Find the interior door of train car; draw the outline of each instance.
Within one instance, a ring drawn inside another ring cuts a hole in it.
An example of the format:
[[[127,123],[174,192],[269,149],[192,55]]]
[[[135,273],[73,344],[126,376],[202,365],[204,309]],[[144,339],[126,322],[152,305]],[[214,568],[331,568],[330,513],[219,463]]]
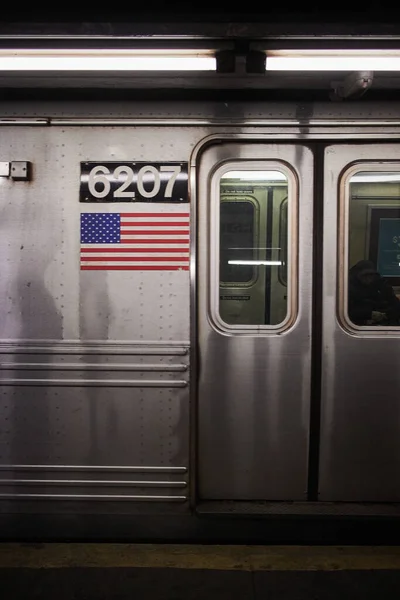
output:
[[[301,144],[277,144],[219,139],[199,151],[197,174],[198,208],[197,219],[198,413],[198,495],[200,499],[261,500],[305,500],[307,496],[307,477],[310,412],[313,206],[313,156],[310,148]]]
[[[400,295],[400,146],[396,144],[359,144],[355,145],[330,145],[325,150],[324,185],[324,217],[322,367],[321,416],[319,476],[319,499],[329,501],[400,502],[400,413],[399,404],[400,382],[400,324],[398,299]],[[371,293],[364,290],[374,281],[380,297],[371,299]]]

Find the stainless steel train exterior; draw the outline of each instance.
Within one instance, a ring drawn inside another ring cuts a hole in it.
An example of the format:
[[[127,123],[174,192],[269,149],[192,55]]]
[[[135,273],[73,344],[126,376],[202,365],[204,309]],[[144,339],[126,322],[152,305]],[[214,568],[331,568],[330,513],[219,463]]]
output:
[[[77,102],[0,104],[1,295],[0,508],[2,514],[118,514],[195,515],[203,511],[217,515],[222,505],[239,514],[286,511],[312,515],[333,511],[376,515],[388,509],[397,516],[400,499],[400,329],[396,322],[354,322],[349,311],[349,269],[362,260],[371,260],[396,293],[400,288],[400,103],[373,104],[366,101],[339,104],[195,103],[95,103],[89,108]]]

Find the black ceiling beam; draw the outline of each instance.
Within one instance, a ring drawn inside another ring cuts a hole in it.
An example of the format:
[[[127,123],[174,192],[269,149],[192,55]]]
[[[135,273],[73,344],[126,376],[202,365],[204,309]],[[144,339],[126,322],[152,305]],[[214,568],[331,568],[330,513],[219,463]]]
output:
[[[164,41],[169,37],[172,41],[195,39],[196,41],[212,39],[232,39],[285,40],[291,43],[291,37],[314,44],[323,38],[326,42],[345,41],[352,42],[352,38],[357,37],[357,41],[376,42],[400,39],[400,16],[382,11],[379,4],[379,10],[365,19],[352,21],[347,15],[342,15],[342,20],[331,22],[323,18],[319,19],[297,20],[289,14],[281,21],[261,15],[258,21],[251,22],[244,19],[240,21],[230,20],[228,14],[221,23],[211,15],[208,20],[180,20],[178,15],[171,18],[172,11],[161,20],[155,18],[144,21],[132,15],[125,20],[118,21],[118,15],[108,22],[90,19],[85,20],[84,16],[79,20],[68,19],[68,15],[58,15],[59,19],[51,21],[43,15],[43,19],[27,20],[10,19],[10,14],[0,20],[0,35],[9,38],[15,36],[20,38],[33,36],[52,37],[66,37],[139,40],[150,39],[155,43],[158,39]],[[386,21],[379,21],[379,17],[384,12]]]

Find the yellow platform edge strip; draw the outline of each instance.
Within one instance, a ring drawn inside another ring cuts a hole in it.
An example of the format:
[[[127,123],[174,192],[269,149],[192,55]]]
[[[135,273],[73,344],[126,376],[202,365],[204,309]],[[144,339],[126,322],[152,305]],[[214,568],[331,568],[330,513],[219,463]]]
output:
[[[46,543],[41,544],[2,543],[0,547],[0,568],[69,568],[73,567],[88,568],[162,568],[267,571],[295,571],[374,570],[400,569],[400,546],[272,546],[221,545],[155,544]]]

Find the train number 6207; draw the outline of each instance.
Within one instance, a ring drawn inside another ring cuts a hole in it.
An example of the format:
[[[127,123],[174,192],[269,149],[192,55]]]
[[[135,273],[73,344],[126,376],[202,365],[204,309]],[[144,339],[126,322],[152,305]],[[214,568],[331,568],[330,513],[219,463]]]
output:
[[[85,202],[133,202],[137,201],[158,202],[186,202],[188,195],[187,191],[188,173],[186,163],[169,163],[165,164],[155,163],[131,163],[130,165],[117,163],[81,163],[81,178],[80,201]]]

